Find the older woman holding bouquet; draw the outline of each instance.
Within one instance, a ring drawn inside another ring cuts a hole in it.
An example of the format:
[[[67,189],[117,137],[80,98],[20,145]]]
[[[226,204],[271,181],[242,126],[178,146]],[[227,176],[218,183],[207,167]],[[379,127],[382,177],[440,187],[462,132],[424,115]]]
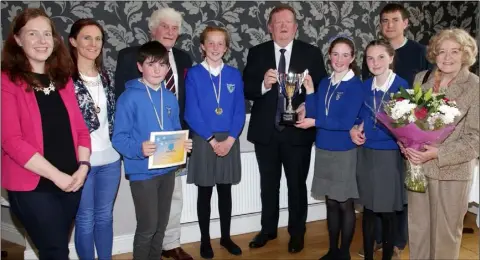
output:
[[[416,75],[415,83],[423,83],[421,88],[425,90],[432,89],[434,93],[444,93],[447,99],[455,101],[461,113],[454,121],[455,129],[449,137],[441,144],[436,147],[425,145],[423,151],[417,151],[408,147],[403,151],[411,162],[421,165],[427,180],[427,186],[426,193],[409,192],[408,196],[409,206],[409,239],[410,259],[458,259],[462,235],[463,219],[468,207],[468,200],[471,183],[474,161],[479,155],[479,77],[468,71],[469,67],[475,63],[478,50],[475,40],[465,31],[461,29],[448,29],[440,32],[431,39],[427,49],[427,57],[430,62],[436,64],[436,68],[430,74],[427,70]]]

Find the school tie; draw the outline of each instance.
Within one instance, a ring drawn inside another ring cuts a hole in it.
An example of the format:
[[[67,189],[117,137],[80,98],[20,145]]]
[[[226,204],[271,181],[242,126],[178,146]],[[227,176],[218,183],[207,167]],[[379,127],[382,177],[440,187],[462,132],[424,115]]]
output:
[[[276,117],[275,126],[277,130],[281,131],[283,130],[285,126],[278,124],[280,123],[281,113],[283,113],[285,108],[285,101],[284,97],[281,92],[280,86],[279,84],[278,91],[278,97],[277,104]],[[279,74],[281,73],[285,73],[286,71],[286,63],[285,56],[284,54],[286,50],[284,49],[280,49],[280,54],[281,52],[279,63],[277,70]]]
[[[172,68],[170,61],[169,62],[169,69],[165,77],[165,79],[166,85],[165,83],[166,88],[172,92],[174,94],[176,94],[176,90],[174,76]]]

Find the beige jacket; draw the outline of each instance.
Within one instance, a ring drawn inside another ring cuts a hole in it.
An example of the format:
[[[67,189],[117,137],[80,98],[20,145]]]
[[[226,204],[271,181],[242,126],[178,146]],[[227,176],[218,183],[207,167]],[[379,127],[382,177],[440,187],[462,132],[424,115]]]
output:
[[[452,134],[438,147],[438,158],[427,162],[423,166],[424,171],[427,176],[433,179],[444,180],[468,180],[472,179],[472,175],[475,164],[475,159],[479,157],[479,77],[466,69],[462,69],[446,90],[446,97],[450,100],[456,101],[458,107],[463,115],[455,120],[456,127]],[[434,81],[434,72],[432,72],[429,77],[427,82],[422,85],[422,89],[427,90],[433,87]],[[414,81],[416,83],[421,83],[427,71],[424,71],[417,74]]]

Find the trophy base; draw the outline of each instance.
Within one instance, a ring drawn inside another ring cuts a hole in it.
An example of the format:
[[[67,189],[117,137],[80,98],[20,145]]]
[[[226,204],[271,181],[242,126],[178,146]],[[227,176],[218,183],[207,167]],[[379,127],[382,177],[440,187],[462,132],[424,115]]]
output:
[[[281,119],[279,123],[279,124],[284,125],[295,125],[298,120],[298,116],[296,112],[290,113],[286,112],[281,114]]]

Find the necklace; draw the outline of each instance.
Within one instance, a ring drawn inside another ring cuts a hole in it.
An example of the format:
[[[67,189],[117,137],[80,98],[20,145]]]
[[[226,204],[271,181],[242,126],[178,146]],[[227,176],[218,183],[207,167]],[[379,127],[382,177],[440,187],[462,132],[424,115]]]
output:
[[[376,93],[377,90],[376,85],[376,77],[374,77],[372,84],[373,92],[373,96],[374,114],[375,112],[374,119],[374,129],[376,129],[377,119],[376,115],[379,111],[383,102],[385,96],[391,86],[391,84],[389,85],[390,80],[392,75],[393,75],[393,72],[390,70],[386,81],[385,82],[381,87],[383,90],[383,86],[387,86],[378,105],[378,109],[377,110]]]
[[[216,87],[211,74],[211,69],[209,64],[205,61],[207,63],[209,75],[212,83],[216,100],[217,104],[217,108],[215,109],[215,113],[220,116],[222,113],[223,115],[223,110],[220,106],[221,85],[221,77],[222,71],[220,67],[219,79],[218,90],[218,95],[217,92]]]
[[[87,87],[87,89],[92,88],[96,88],[97,90],[97,101],[95,101],[95,99],[92,94],[91,96],[94,104],[94,110],[96,114],[99,114],[101,111],[99,104],[100,100],[100,88],[104,86],[103,85],[101,81],[100,74],[98,74],[96,78],[93,80],[89,80],[86,76],[79,72],[79,74],[82,79],[82,80]],[[89,78],[94,78],[92,77],[88,77]]]
[[[160,108],[161,109],[160,118],[159,116],[156,108],[153,102],[153,101],[149,88],[143,79],[138,80],[144,85],[146,89],[153,108],[157,119],[157,121],[162,131],[164,130],[163,119],[164,119],[163,108],[163,87],[164,86],[160,85]]]
[[[326,94],[324,102],[325,104],[325,115],[328,116],[331,99],[345,77],[348,73],[350,71],[347,71],[347,72],[341,79],[335,87],[330,96],[329,95],[331,85],[332,87],[332,82],[334,78],[335,74],[332,75]]]
[[[51,93],[49,92],[55,91],[55,87],[52,81],[50,81],[49,87],[44,87],[42,88],[38,87],[34,87],[32,88],[36,91],[42,91],[45,95],[49,95]]]

